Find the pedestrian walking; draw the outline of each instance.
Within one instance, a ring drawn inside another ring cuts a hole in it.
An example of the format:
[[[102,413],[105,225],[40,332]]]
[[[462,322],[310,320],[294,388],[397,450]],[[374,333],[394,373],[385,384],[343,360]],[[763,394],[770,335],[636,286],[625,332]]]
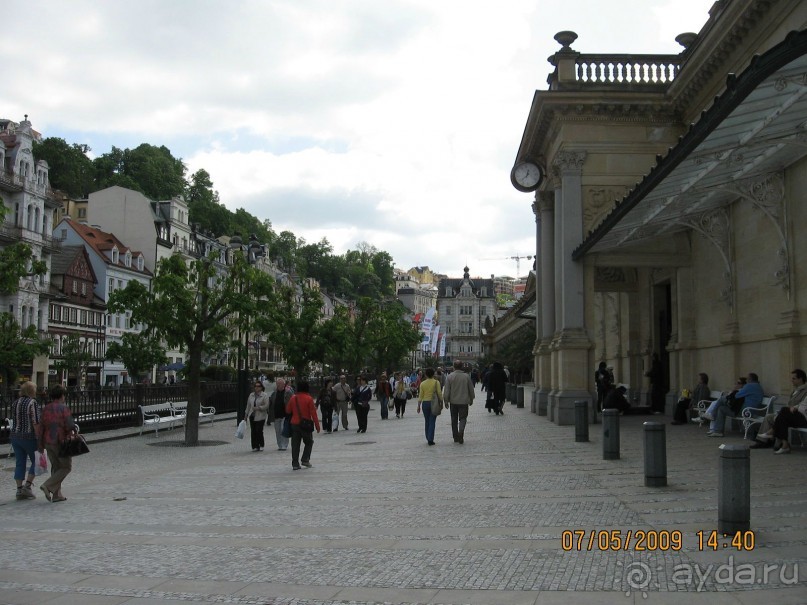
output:
[[[411,392],[403,380],[398,380],[396,383],[395,389],[393,393],[393,401],[397,418],[401,418],[404,416],[407,400],[411,398]]]
[[[286,383],[284,379],[280,378],[276,380],[276,389],[274,394],[271,399],[271,404],[270,408],[275,430],[277,444],[279,451],[284,451],[288,448],[289,438],[283,436],[282,432],[283,426],[283,421],[286,416],[286,404],[293,395],[293,390]]]
[[[323,387],[319,392],[316,404],[319,408],[322,420],[323,431],[327,434],[332,434],[332,428],[333,412],[332,393],[333,381],[328,379]],[[338,429],[338,420],[336,429]]]
[[[473,404],[475,394],[472,380],[470,376],[462,370],[462,361],[454,360],[454,371],[447,377],[443,394],[444,402],[449,405],[451,421],[452,435],[455,443],[464,444],[464,432],[467,421],[469,406]]]
[[[346,382],[346,377],[344,374],[339,376],[339,382],[333,387],[333,402],[340,415],[342,423],[342,428],[347,431],[348,427],[348,404],[351,400],[351,388]],[[337,426],[332,429],[336,432],[339,427]]]
[[[370,401],[372,397],[372,389],[368,386],[366,376],[359,376],[358,386],[353,391],[351,400],[354,406],[358,427],[357,433],[366,433],[367,427],[367,421],[370,408]]]
[[[292,470],[300,470],[301,465],[309,468],[313,466],[310,461],[313,445],[313,432],[315,428],[318,434],[320,430],[320,425],[314,402],[309,393],[309,383],[302,380],[298,385],[297,393],[292,396],[286,405],[286,414],[290,416],[292,455]],[[304,447],[301,458],[300,456],[300,444],[302,440]]]
[[[387,373],[382,373],[376,384],[375,394],[380,404],[381,419],[384,420],[388,419],[389,413],[389,401],[392,394],[392,388],[387,378]]]
[[[502,365],[500,362],[494,362],[490,371],[487,377],[487,398],[486,407],[490,412],[492,411],[499,415],[503,415],[507,378]]]
[[[435,437],[436,419],[441,413],[443,406],[443,399],[440,384],[434,377],[434,368],[426,368],[426,379],[420,383],[418,401],[418,413],[423,412],[425,424],[425,435],[429,446],[435,445]]]
[[[22,384],[20,390],[20,397],[13,402],[11,408],[11,418],[13,422],[10,433],[10,440],[15,458],[15,464],[14,479],[16,483],[16,499],[36,499],[32,489],[35,476],[35,455],[37,448],[37,431],[40,421],[43,406],[36,400],[37,386],[29,381]],[[30,462],[29,468],[26,476],[26,462]]]
[[[67,500],[62,491],[62,483],[72,470],[72,458],[60,456],[60,446],[70,436],[76,433],[76,426],[69,408],[65,402],[65,389],[60,385],[55,385],[49,392],[50,402],[43,408],[37,432],[39,453],[47,451],[51,472],[50,476],[40,487],[49,501],[54,502],[59,502]]]
[[[265,446],[264,437],[264,428],[268,415],[269,407],[271,403],[269,396],[266,393],[262,380],[257,380],[254,384],[254,392],[249,395],[246,406],[245,413],[245,417],[249,419],[251,431],[251,446],[253,451],[262,451]]]

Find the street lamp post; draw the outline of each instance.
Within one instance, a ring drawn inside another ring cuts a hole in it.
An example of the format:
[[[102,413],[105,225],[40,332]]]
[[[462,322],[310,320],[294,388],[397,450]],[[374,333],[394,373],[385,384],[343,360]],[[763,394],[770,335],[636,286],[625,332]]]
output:
[[[237,423],[245,418],[246,400],[249,394],[248,371],[247,367],[249,362],[248,338],[249,330],[244,330],[242,341],[241,322],[239,322],[239,341],[237,362],[238,366],[237,373]],[[245,255],[245,259],[250,266],[255,265],[260,257],[265,256],[265,247],[258,240],[256,234],[251,234],[247,244],[243,244],[240,234],[236,233],[231,239],[229,245],[231,250]],[[243,281],[239,286],[239,294],[243,295]]]

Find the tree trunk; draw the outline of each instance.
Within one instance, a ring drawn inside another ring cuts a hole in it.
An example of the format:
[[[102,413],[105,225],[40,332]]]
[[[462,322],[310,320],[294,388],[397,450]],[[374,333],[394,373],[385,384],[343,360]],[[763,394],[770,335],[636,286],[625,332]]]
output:
[[[198,446],[200,399],[200,377],[202,353],[202,339],[198,336],[191,345],[188,350],[189,357],[188,364],[188,404],[185,425],[185,446]]]

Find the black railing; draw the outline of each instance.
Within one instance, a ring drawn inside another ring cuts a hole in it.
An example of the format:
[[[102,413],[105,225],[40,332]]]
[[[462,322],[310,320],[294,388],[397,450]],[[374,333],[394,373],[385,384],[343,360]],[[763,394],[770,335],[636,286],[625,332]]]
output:
[[[181,402],[188,400],[188,384],[178,384],[176,385],[141,385],[84,389],[72,388],[67,389],[66,401],[83,434],[107,430],[140,426],[141,418],[138,406],[173,401]],[[234,412],[237,408],[237,392],[235,383],[202,382],[200,392],[201,405],[216,407],[216,414]],[[18,391],[13,391],[9,396],[0,396],[0,444],[7,444],[9,440],[9,428],[7,420],[11,414],[11,404],[19,395]]]

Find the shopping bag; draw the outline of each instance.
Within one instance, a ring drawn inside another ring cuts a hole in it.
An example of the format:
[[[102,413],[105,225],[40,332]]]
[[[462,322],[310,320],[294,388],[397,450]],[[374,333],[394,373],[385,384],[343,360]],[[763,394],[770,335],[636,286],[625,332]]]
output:
[[[39,476],[47,473],[48,469],[48,462],[47,455],[38,451],[35,452],[35,457],[34,472],[35,476]]]
[[[238,425],[235,433],[235,437],[238,439],[243,439],[245,435],[246,431],[246,421],[244,418]]]

